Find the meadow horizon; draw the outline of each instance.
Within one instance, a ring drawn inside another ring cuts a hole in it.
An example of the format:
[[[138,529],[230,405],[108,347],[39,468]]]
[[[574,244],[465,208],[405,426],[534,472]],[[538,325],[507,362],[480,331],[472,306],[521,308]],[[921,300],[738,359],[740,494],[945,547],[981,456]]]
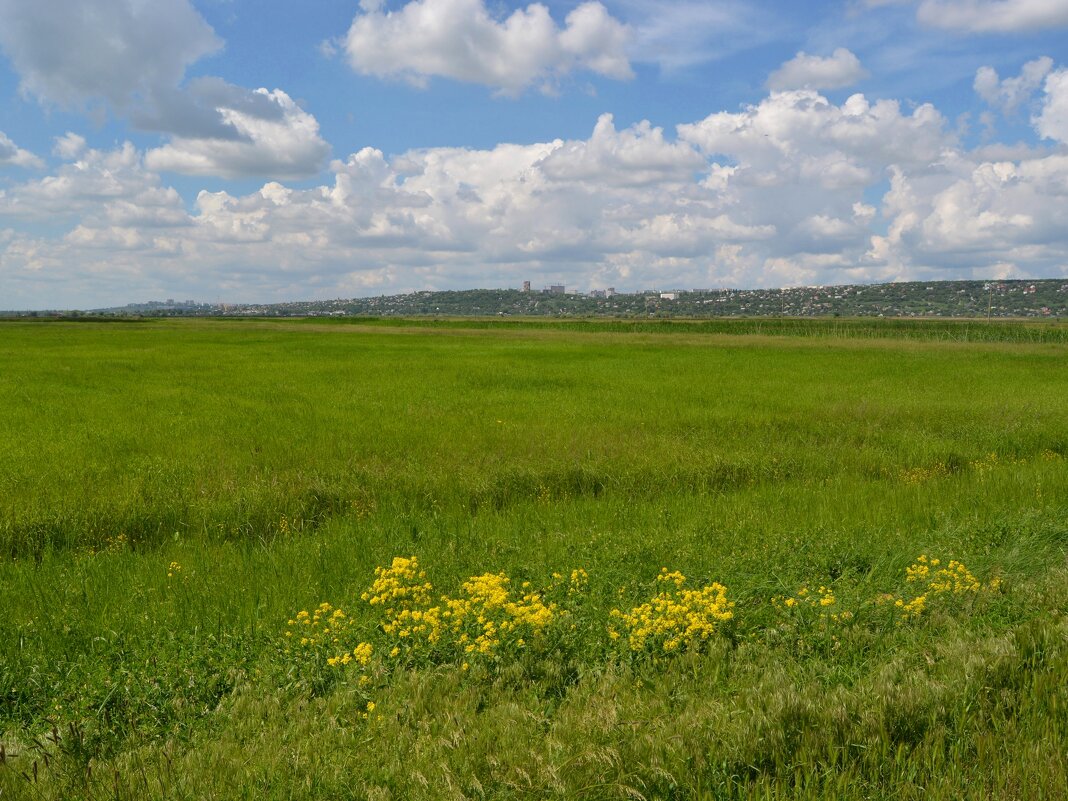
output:
[[[1066,347],[1063,337],[1030,339],[1028,324],[973,324],[969,339],[946,337],[947,324],[809,321],[803,327],[655,328],[627,325],[358,322],[167,320],[124,323],[3,323],[0,475],[0,599],[10,622],[0,637],[0,786],[14,798],[445,798],[590,797],[594,798],[1063,797],[1065,625]]]

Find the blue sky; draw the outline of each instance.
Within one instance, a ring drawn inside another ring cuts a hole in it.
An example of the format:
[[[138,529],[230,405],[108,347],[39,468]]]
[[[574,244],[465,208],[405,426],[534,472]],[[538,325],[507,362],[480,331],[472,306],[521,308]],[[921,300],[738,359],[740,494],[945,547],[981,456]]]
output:
[[[366,295],[412,290],[564,283],[579,288],[744,287],[941,278],[1057,277],[1068,271],[1068,0],[853,0],[807,4],[684,0],[550,0],[538,4],[482,0],[358,0],[297,3],[275,0],[0,0],[0,308],[92,308],[159,297],[260,301]]]

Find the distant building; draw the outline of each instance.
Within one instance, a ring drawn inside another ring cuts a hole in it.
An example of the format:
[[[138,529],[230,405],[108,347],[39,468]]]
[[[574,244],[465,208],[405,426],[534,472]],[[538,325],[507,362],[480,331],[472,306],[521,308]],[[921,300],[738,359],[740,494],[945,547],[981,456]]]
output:
[[[566,294],[566,289],[565,285],[550,285],[549,290],[549,294]]]
[[[678,295],[676,292],[663,292],[659,295],[661,299],[669,300],[673,301],[677,299]]]
[[[605,297],[612,297],[616,295],[616,291],[614,287],[610,287],[605,290]]]
[[[531,284],[529,280],[525,280],[527,281],[523,281],[522,288],[522,292],[530,293],[531,289]]]

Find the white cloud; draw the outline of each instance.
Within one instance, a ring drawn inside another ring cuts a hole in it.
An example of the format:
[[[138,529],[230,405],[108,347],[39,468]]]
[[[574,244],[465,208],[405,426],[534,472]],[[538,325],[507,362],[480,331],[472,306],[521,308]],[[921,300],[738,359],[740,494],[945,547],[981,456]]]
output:
[[[153,168],[230,177],[254,175],[281,178],[305,177],[318,172],[330,149],[319,136],[317,121],[281,91],[249,90],[209,76],[185,82],[186,69],[197,60],[219,49],[223,44],[188,0],[58,0],[48,3],[28,3],[17,0],[0,0],[0,44],[20,74],[22,90],[44,101],[79,109],[101,102],[129,118],[138,129],[164,133],[171,141],[148,154]],[[64,157],[85,142],[69,138],[57,142],[57,155]]]
[[[1024,64],[1019,76],[1001,80],[993,67],[983,66],[977,70],[973,84],[974,90],[987,104],[1000,110],[1005,114],[1012,114],[1022,105],[1026,104],[1042,84],[1043,80],[1052,68],[1054,62],[1051,58],[1044,56]]]
[[[87,144],[86,139],[80,135],[69,131],[61,137],[54,138],[53,154],[65,160],[73,160],[86,150]]]
[[[127,220],[143,221],[151,218],[155,210],[164,207],[172,211],[181,209],[181,200],[175,189],[162,186],[158,176],[144,169],[141,154],[128,142],[111,152],[85,148],[83,139],[79,148],[67,152],[71,160],[47,177],[14,186],[0,198],[0,215],[37,221],[70,219],[89,224],[103,220],[112,220],[119,206],[143,208],[143,215],[126,214]],[[72,134],[60,141],[70,143]]]
[[[653,127],[645,121],[625,131],[616,131],[611,114],[603,114],[598,120],[590,139],[561,144],[538,163],[540,170],[551,179],[574,181],[592,180],[619,186],[662,185],[667,182],[689,182],[694,174],[705,166],[705,159],[687,143],[670,143],[665,140],[662,129]]]
[[[804,89],[837,89],[849,86],[870,76],[868,71],[864,69],[856,55],[845,48],[837,48],[830,57],[821,57],[800,52],[792,59],[784,63],[768,77],[767,86],[773,90]]]
[[[350,65],[359,73],[383,77],[401,77],[421,85],[430,77],[437,76],[485,85],[514,96],[535,83],[551,83],[574,70],[585,69],[616,79],[631,78],[632,72],[625,51],[629,31],[596,0],[581,3],[567,15],[563,29],[556,25],[545,6],[535,2],[499,21],[488,12],[484,0],[412,0],[397,12],[382,11],[378,2],[363,3],[363,11],[355,16],[344,43]]]
[[[43,167],[44,163],[41,159],[29,151],[18,147],[4,132],[0,131],[0,166],[12,165],[22,167]]]
[[[147,151],[146,164],[150,170],[233,177],[268,175],[282,178],[303,177],[317,172],[329,153],[329,146],[319,135],[318,123],[314,117],[303,110],[281,89],[270,91],[261,88],[250,94],[249,99],[262,102],[221,104],[217,109],[222,118],[241,138],[237,139],[201,138],[176,136],[165,146]]]
[[[1068,156],[1055,155],[1018,162],[978,162],[962,157],[950,163],[941,175],[911,176],[899,170],[894,172],[891,190],[884,200],[884,214],[890,218],[887,236],[873,236],[870,257],[907,272],[934,268],[982,278],[1007,269],[1018,276],[1068,273],[1068,241],[1061,221],[1068,215]]]
[[[922,0],[917,12],[917,19],[925,25],[974,33],[990,33],[1031,31],[1054,27],[1068,26],[1068,0]]]
[[[156,95],[161,89],[178,85],[188,65],[221,48],[221,42],[188,0],[51,0],[46,3],[0,0],[0,44],[20,74],[22,90],[65,107],[79,107],[88,102],[103,99],[121,109]]]
[[[0,220],[46,220],[67,230],[58,236],[0,235],[5,298],[14,284],[43,294],[60,285],[72,292],[66,305],[91,305],[80,292],[95,291],[96,305],[155,294],[239,300],[264,300],[517,283],[523,279],[636,288],[659,286],[750,286],[914,278],[1066,273],[1068,262],[1068,154],[1056,147],[964,149],[942,114],[928,104],[905,111],[897,102],[854,95],[838,105],[812,90],[777,92],[737,112],[718,112],[668,133],[645,122],[617,130],[611,115],[602,115],[588,138],[477,148],[428,148],[391,157],[369,147],[330,163],[331,179],[310,188],[272,181],[246,194],[202,190],[191,210],[155,170],[163,156],[140,153],[129,143],[112,151],[93,150],[70,134],[56,144],[69,160],[47,177],[7,186],[0,196]],[[1063,136],[1064,69],[1046,77],[1043,130]]]
[[[717,112],[697,123],[679,126],[680,137],[711,155],[727,156],[744,169],[733,178],[766,184],[788,183],[801,176],[831,188],[870,181],[872,175],[892,164],[928,164],[937,160],[943,149],[954,142],[946,130],[946,119],[930,104],[919,105],[909,114],[903,114],[897,101],[883,99],[871,104],[862,94],[854,94],[838,107],[811,89],[774,93],[758,104],[737,113]]]
[[[1037,131],[1043,138],[1055,140],[1068,145],[1068,69],[1060,69],[1046,76],[1044,87],[1045,91],[1045,96],[1040,112],[1033,120]]]
[[[559,33],[559,44],[568,59],[573,59],[577,68],[584,69],[615,79],[629,79],[634,75],[624,51],[629,35],[625,25],[611,16],[601,3],[587,1],[576,7],[565,19],[565,28]],[[555,71],[572,69],[566,62]]]

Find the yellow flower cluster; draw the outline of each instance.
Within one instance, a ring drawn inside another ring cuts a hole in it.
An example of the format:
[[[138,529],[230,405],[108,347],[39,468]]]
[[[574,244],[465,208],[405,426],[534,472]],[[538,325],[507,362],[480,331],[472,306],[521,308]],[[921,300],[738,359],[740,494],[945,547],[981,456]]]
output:
[[[927,467],[916,467],[904,469],[900,471],[899,476],[900,481],[907,485],[917,485],[940,478],[944,478],[950,475],[950,471],[945,463],[939,462]]]
[[[407,650],[420,647],[424,643],[433,646],[440,641],[444,632],[443,611],[441,605],[431,605],[433,587],[420,567],[417,557],[394,557],[390,567],[376,567],[374,580],[371,585],[360,597],[371,606],[380,608],[380,628],[389,638],[402,642]],[[396,657],[402,650],[398,644],[389,651],[390,657]]]
[[[981,584],[962,562],[951,560],[946,568],[940,568],[941,562],[938,558],[928,559],[926,555],[921,554],[913,565],[906,568],[906,579],[910,582],[927,582],[930,590],[936,594],[945,593],[961,594],[969,592],[974,593],[981,589]]]
[[[370,642],[359,641],[355,646],[350,648],[357,634],[354,622],[341,608],[335,607],[328,602],[323,602],[311,612],[303,609],[287,622],[286,641],[294,641],[305,656],[315,655],[319,657],[325,653],[333,653],[325,660],[329,667],[342,667],[353,664],[365,669],[370,663],[375,649]],[[360,677],[360,685],[365,686],[371,680],[365,675]]]
[[[985,456],[970,463],[971,468],[977,472],[981,478],[998,466],[999,458],[997,452],[991,452]]]
[[[453,654],[490,655],[505,647],[511,650],[521,649],[542,635],[558,616],[558,608],[524,582],[519,592],[513,592],[510,578],[503,573],[487,573],[469,578],[455,597],[443,596],[433,601],[433,587],[415,557],[395,557],[389,567],[376,567],[373,583],[360,597],[377,613],[376,629],[382,637],[381,652],[388,660],[400,657],[437,659]],[[312,615],[303,610],[290,622],[286,637],[300,636],[299,644],[302,649],[328,647],[344,649],[326,660],[330,667],[342,667],[355,663],[362,668],[370,663],[375,649],[371,642],[359,642],[353,649],[352,623],[342,611],[324,602]],[[571,587],[588,578],[584,570],[572,572]],[[346,644],[345,631],[350,635]]]
[[[587,571],[582,568],[578,568],[571,571],[568,587],[568,595],[577,595],[583,593],[587,588],[589,581],[589,576]]]
[[[799,653],[826,653],[838,650],[841,644],[839,637],[840,629],[853,621],[854,613],[847,609],[840,609],[833,588],[821,584],[814,590],[803,584],[794,595],[788,596],[776,596],[771,599],[771,604],[780,615],[780,622],[774,631],[775,635],[793,643]]]
[[[803,585],[794,596],[777,596],[772,598],[771,604],[778,609],[798,609],[813,607],[824,609],[835,605],[837,601],[832,588],[821,585],[814,591],[810,590],[807,585]],[[840,619],[849,620],[853,615],[847,611],[840,614],[832,614],[832,619],[836,621]]]
[[[182,567],[179,563],[175,561],[171,561],[169,565],[167,570],[167,574],[168,578],[172,578],[177,575],[180,575],[182,571]]]
[[[877,604],[892,600],[894,605],[900,612],[902,620],[914,619],[921,616],[927,607],[929,596],[959,596],[978,593],[983,586],[964,564],[956,560],[952,560],[944,568],[939,558],[928,558],[925,554],[921,554],[912,565],[906,568],[906,581],[920,586],[924,590],[910,599],[888,595],[876,599]],[[996,579],[988,585],[988,589],[995,590],[1001,583]]]
[[[608,629],[611,639],[619,639],[625,635],[631,651],[640,652],[650,648],[668,653],[697,646],[706,641],[725,623],[733,618],[734,603],[727,600],[727,589],[716,581],[699,589],[689,590],[683,589],[686,579],[683,574],[662,569],[657,578],[658,592],[651,600],[633,608],[628,613],[614,608],[609,615],[620,622],[622,633],[613,626]]]
[[[1027,463],[1027,459],[1020,457],[1010,456],[1000,456],[995,452],[991,452],[977,460],[972,461],[968,464],[978,475],[981,479],[1002,464],[1007,465],[1023,465]],[[1046,452],[1039,456],[1047,461]]]
[[[917,559],[915,563],[906,568],[906,580],[910,582],[925,581],[929,576],[931,566],[936,567],[940,565],[940,560],[936,558],[929,561],[925,555],[920,555]]]
[[[938,570],[930,581],[930,589],[934,594],[950,592],[959,595],[965,593],[977,593],[981,587],[980,583],[972,573],[960,562],[952,560],[946,568]]]
[[[462,586],[462,595],[455,599],[442,598],[446,609],[444,615],[457,642],[466,653],[490,654],[504,642],[515,648],[522,648],[527,644],[526,637],[539,637],[557,616],[557,606],[552,603],[545,603],[540,594],[529,590],[529,584],[524,586],[525,592],[517,598],[511,594],[510,579],[503,573],[493,574],[487,573],[468,579]]]
[[[99,553],[104,554],[112,554],[122,552],[129,544],[129,539],[125,533],[120,533],[114,536],[110,536],[106,537],[100,550],[93,546],[88,547],[85,552],[89,556],[94,556]]]
[[[895,606],[901,610],[902,619],[909,619],[919,617],[923,612],[926,606],[926,595],[920,595],[907,602],[900,598],[895,601]]]
[[[920,466],[902,469],[898,471],[897,478],[906,485],[917,485],[937,479],[948,477],[954,472],[947,463],[941,461],[928,466]],[[1019,465],[1027,464],[1028,459],[1009,455],[1000,455],[995,452],[990,452],[967,463],[968,467],[982,480],[1000,466]],[[1042,451],[1037,458],[1047,461],[1059,458],[1058,454],[1047,449]],[[885,471],[885,475],[892,476],[893,472]]]
[[[339,645],[345,633],[353,624],[342,609],[333,607],[329,602],[322,602],[311,614],[306,610],[299,611],[295,618],[287,621],[286,637],[295,639],[299,634],[299,647],[306,648],[322,645]]]
[[[439,642],[443,633],[442,609],[439,605],[423,609],[404,609],[394,610],[394,614],[385,616],[381,622],[382,629],[386,634],[405,640],[410,638],[414,641],[422,639],[431,644]]]
[[[382,606],[387,616],[395,611],[408,610],[429,605],[432,586],[426,579],[425,571],[420,570],[416,557],[394,557],[390,568],[376,567],[374,573],[375,579],[370,587],[360,597],[372,606]]]
[[[338,657],[331,657],[327,659],[327,664],[332,667],[335,666],[344,666],[354,662],[360,666],[365,667],[370,663],[373,652],[373,646],[369,643],[365,642],[361,642],[353,649],[351,653],[347,652]]]
[[[461,671],[513,656],[536,643],[543,649],[565,633],[565,621],[573,631],[584,617],[584,603],[588,597],[589,574],[582,568],[554,574],[544,593],[525,580],[516,586],[505,572],[485,573],[467,578],[454,596],[437,595],[416,557],[395,557],[388,567],[376,567],[372,583],[360,597],[368,606],[353,620],[341,609],[324,602],[310,612],[303,610],[287,623],[286,637],[297,653],[335,668],[358,667],[360,688],[391,671],[399,658],[401,665],[455,663]],[[607,635],[631,653],[657,655],[699,649],[735,618],[734,606],[724,586],[716,582],[690,589],[685,574],[663,567],[655,578],[653,596],[636,607],[611,609]],[[803,585],[792,595],[771,598],[780,620],[768,634],[779,641],[795,642],[803,652],[838,648],[839,637],[854,620],[854,612],[841,607],[832,585]],[[907,568],[905,578],[916,590],[912,596],[886,594],[875,597],[875,606],[888,606],[897,622],[919,618],[939,599],[953,600],[998,588],[997,578],[983,586],[964,564],[955,560],[944,566],[940,560],[921,555]],[[177,575],[182,568],[173,562],[168,573]]]

